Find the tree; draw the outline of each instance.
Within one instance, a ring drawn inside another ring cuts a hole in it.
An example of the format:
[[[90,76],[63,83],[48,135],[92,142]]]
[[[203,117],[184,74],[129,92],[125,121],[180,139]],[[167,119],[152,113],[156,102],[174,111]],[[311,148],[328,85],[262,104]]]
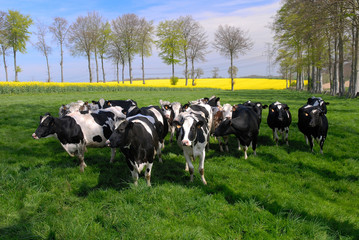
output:
[[[235,78],[236,77],[238,72],[238,68],[235,66],[231,66],[230,68],[229,66],[228,73],[230,77],[234,77]]]
[[[6,79],[6,82],[8,82],[8,74],[6,60],[6,56],[8,53],[9,48],[8,35],[9,33],[7,27],[7,13],[2,11],[0,11],[0,45],[1,47],[0,52],[1,52],[3,57],[3,61]]]
[[[46,60],[48,76],[47,82],[51,82],[50,68],[48,59],[48,55],[51,54],[52,49],[51,48],[47,43],[46,40],[46,36],[48,32],[48,28],[44,23],[40,22],[39,22],[36,24],[37,28],[37,32],[35,33],[37,37],[38,41],[34,44],[35,48],[39,51],[45,56]]]
[[[144,59],[145,55],[147,57],[151,56],[152,46],[153,42],[153,36],[154,32],[153,21],[148,21],[147,22],[145,18],[141,18],[139,22],[138,46],[141,57],[142,65],[142,76],[143,84],[145,84],[145,78],[144,63]]]
[[[115,63],[116,67],[117,82],[119,83],[119,64],[123,65],[122,66],[122,81],[124,84],[125,79],[124,78],[124,70],[126,62],[127,57],[126,55],[126,51],[124,48],[123,43],[120,38],[117,34],[114,34],[114,30],[112,30],[112,34],[110,36],[109,46],[107,52],[108,57]],[[113,29],[116,25],[116,22],[112,21],[111,25]]]
[[[218,78],[219,74],[218,76],[219,68],[218,67],[214,67],[212,71],[212,78]]]
[[[63,18],[59,17],[55,17],[53,22],[51,26],[49,28],[50,31],[53,35],[53,39],[57,42],[60,47],[60,54],[61,58],[60,62],[61,72],[61,82],[64,82],[63,65],[63,48],[64,44],[66,44],[67,35],[69,28],[67,20]]]
[[[112,25],[114,34],[120,39],[122,43],[123,49],[125,49],[129,67],[129,72],[130,82],[132,85],[132,63],[134,56],[138,51],[138,45],[139,23],[139,19],[137,15],[133,14],[125,14],[121,17],[119,17],[113,21]]]
[[[177,21],[173,20],[165,20],[167,21],[160,22],[157,27],[157,32],[156,34],[158,38],[156,42],[157,46],[160,50],[159,55],[164,62],[165,63],[172,66],[172,77],[174,77],[174,65],[180,63],[180,59],[182,59],[182,54],[181,50],[182,42],[181,32]]]
[[[233,70],[233,59],[239,57],[239,54],[245,54],[247,50],[250,50],[254,44],[252,42],[245,32],[238,27],[230,26],[226,25],[224,26],[220,25],[215,33],[214,48],[218,51],[225,56],[230,57],[230,66]],[[233,73],[231,76],[231,90],[234,91],[234,86]]]
[[[27,30],[32,24],[32,19],[27,15],[22,15],[20,12],[16,11],[9,10],[7,17],[7,24],[6,30],[8,34],[7,36],[8,38],[7,40],[9,45],[13,51],[14,60],[15,80],[17,83],[18,79],[18,74],[20,68],[17,67],[16,60],[16,56],[17,52],[24,53],[26,52],[26,43],[29,39],[31,33]]]
[[[106,22],[101,24],[99,38],[97,44],[97,46],[98,52],[100,56],[102,69],[103,77],[103,82],[106,82],[104,64],[104,60],[105,56],[104,56],[108,50],[110,42],[111,34],[111,27],[109,23],[110,22]]]
[[[94,42],[91,24],[90,17],[89,13],[88,16],[82,17],[84,16],[79,16],[74,23],[70,26],[68,34],[69,34],[68,39],[69,45],[70,43],[70,48],[72,55],[77,56],[86,56],[88,61],[89,80],[91,84],[92,83],[91,60],[91,52],[94,46]]]
[[[98,55],[97,57],[98,52],[98,48],[102,32],[101,29],[102,24],[103,26],[103,20],[101,16],[100,16],[98,12],[95,11],[89,14],[88,13],[88,17],[90,24],[89,23],[90,29],[90,39],[91,37],[93,43],[92,46],[92,50],[94,53],[95,64],[96,72],[96,81],[99,82],[99,76],[98,59]]]

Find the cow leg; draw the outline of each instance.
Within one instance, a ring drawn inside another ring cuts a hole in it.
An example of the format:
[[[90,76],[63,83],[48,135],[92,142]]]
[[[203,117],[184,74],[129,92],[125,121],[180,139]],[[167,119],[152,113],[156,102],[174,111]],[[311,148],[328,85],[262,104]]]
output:
[[[248,157],[247,153],[248,147],[247,146],[243,146],[244,152],[244,156],[246,160]]]
[[[134,183],[134,185],[137,186],[138,184],[138,173],[136,169],[134,167],[132,171],[131,169],[131,173]]]
[[[111,156],[110,163],[113,163],[115,158],[116,152],[116,148],[111,148]]]
[[[219,136],[218,141],[220,149],[220,152],[223,152],[223,149],[222,144],[223,144],[220,137]]]
[[[87,166],[84,160],[84,153],[86,149],[86,146],[83,144],[79,144],[78,147],[78,151],[77,156],[80,162],[80,171],[83,172],[84,172],[84,168],[87,167]]]
[[[278,146],[279,136],[278,135],[278,131],[277,133],[278,129],[276,128],[275,128],[273,130],[273,138],[276,144],[276,146]]]
[[[190,175],[190,181],[193,182],[194,167],[191,160],[191,155],[190,157],[188,153],[184,151],[184,156],[186,160],[186,168],[188,167]]]
[[[237,139],[238,145],[238,149],[240,152],[241,148],[239,139]]]
[[[199,171],[201,178],[202,181],[204,185],[207,185],[207,183],[204,176],[204,167],[205,155],[205,151],[203,150],[204,151],[200,154],[199,159]]]
[[[151,179],[151,172],[153,164],[154,163],[147,163],[146,171],[145,176],[147,183],[148,186],[151,186],[150,177]]]
[[[286,145],[289,146],[288,138],[289,132],[289,127],[286,127],[285,130],[285,135],[284,140],[286,141]]]
[[[320,153],[323,154],[323,149],[325,138],[323,137],[321,137],[320,144]]]
[[[175,127],[171,126],[170,131],[171,129],[170,143],[172,143],[174,134],[175,132]]]
[[[256,156],[256,152],[257,142],[257,136],[254,136],[252,142],[251,141],[253,152],[254,152],[254,156]]]
[[[223,139],[225,144],[225,148],[226,152],[229,152],[228,143],[229,136],[228,138],[228,136],[224,136]]]
[[[310,148],[312,153],[313,151],[313,141],[312,136],[308,135],[310,136],[306,136],[309,142]]]
[[[309,141],[307,136],[305,135],[304,135],[306,142],[307,145],[309,145]]]
[[[158,147],[156,152],[157,152],[158,159],[160,163],[163,163],[162,156],[161,147],[161,143],[159,143]]]

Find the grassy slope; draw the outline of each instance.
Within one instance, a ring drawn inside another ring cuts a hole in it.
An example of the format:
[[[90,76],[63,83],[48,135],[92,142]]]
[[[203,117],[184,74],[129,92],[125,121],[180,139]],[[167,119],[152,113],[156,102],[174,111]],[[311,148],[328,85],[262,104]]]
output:
[[[190,91],[160,91],[121,92],[108,92],[4,95],[0,96],[0,239],[195,239],[359,239],[359,162],[358,143],[359,125],[358,100],[344,99],[321,96],[331,103],[328,107],[329,133],[324,148],[324,155],[319,154],[319,146],[315,145],[315,152],[311,153],[297,127],[297,110],[311,95],[307,93],[280,91],[237,91],[233,92],[214,90]],[[293,123],[290,129],[290,147],[283,144],[277,148],[272,140],[272,134],[265,121],[269,110],[264,110],[256,157],[249,150],[249,158],[244,160],[243,153],[236,150],[237,144],[234,138],[230,139],[230,153],[221,154],[215,140],[211,138],[211,150],[206,154],[205,173],[208,185],[203,187],[197,172],[193,183],[189,183],[189,174],[184,171],[184,158],[176,145],[167,144],[164,153],[164,163],[160,164],[156,161],[153,168],[152,181],[153,187],[148,188],[142,176],[138,187],[133,186],[129,172],[122,155],[118,153],[115,164],[109,164],[110,149],[89,149],[84,158],[88,166],[82,175],[79,171],[77,162],[65,153],[58,142],[53,138],[36,141],[30,137],[38,125],[39,116],[47,112],[57,115],[60,104],[78,100],[90,100],[102,97],[109,99],[135,99],[140,106],[158,103],[159,98],[183,102],[214,94],[221,97],[221,103],[240,103],[250,99],[268,104],[277,100],[287,103],[291,108]]]

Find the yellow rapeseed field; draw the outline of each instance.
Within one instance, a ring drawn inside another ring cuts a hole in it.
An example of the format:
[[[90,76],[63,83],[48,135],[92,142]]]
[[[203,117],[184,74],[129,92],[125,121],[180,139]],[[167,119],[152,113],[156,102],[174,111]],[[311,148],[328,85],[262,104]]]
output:
[[[129,81],[125,81],[125,83],[120,82],[119,85],[117,82],[99,83],[58,83],[50,82],[52,83],[40,82],[0,82],[0,86],[7,87],[37,87],[84,87],[95,86],[104,87],[121,86],[148,87],[159,87],[182,88],[214,88],[218,89],[231,90],[231,80],[228,78],[210,78],[206,79],[195,79],[195,86],[192,86],[192,81],[190,78],[188,81],[188,86],[185,86],[185,79],[179,79],[176,85],[171,85],[169,79],[156,79],[146,80],[144,85],[141,80],[135,80],[131,85]],[[276,79],[252,78],[237,78],[233,81],[235,81],[234,90],[249,89],[286,89],[286,80]]]

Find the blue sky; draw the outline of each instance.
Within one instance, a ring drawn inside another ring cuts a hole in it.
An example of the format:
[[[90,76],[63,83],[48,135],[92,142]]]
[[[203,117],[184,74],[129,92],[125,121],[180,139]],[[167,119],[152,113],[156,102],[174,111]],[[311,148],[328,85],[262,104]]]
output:
[[[50,0],[26,0],[18,1],[0,0],[1,11],[16,10],[23,14],[28,15],[35,21],[40,21],[50,25],[55,17],[62,17],[67,19],[70,24],[79,16],[85,16],[88,12],[97,11],[105,20],[112,20],[125,13],[134,13],[149,20],[153,20],[155,25],[161,21],[175,19],[181,16],[190,15],[204,27],[207,33],[209,43],[213,42],[213,36],[218,26],[226,24],[239,27],[246,31],[254,43],[253,49],[233,62],[239,68],[238,76],[244,76],[253,74],[266,75],[268,71],[267,57],[265,55],[266,43],[273,43],[273,35],[268,26],[276,12],[280,7],[280,0],[231,0],[227,1],[203,0],[184,0],[180,1],[166,0],[123,1],[67,0],[58,1]],[[19,81],[47,81],[47,71],[45,57],[32,46],[29,41],[26,54],[18,54],[17,63],[23,70],[19,75]],[[88,82],[88,76],[87,61],[85,57],[73,57],[65,48],[64,63],[64,77],[66,82]],[[210,77],[214,67],[219,67],[221,77],[228,77],[229,60],[215,51],[210,44],[209,49],[210,53],[206,57],[206,62],[197,63],[195,67],[201,67],[204,71],[204,77]],[[151,57],[145,59],[145,72],[147,77],[168,78],[171,74],[171,67],[163,63],[158,56],[158,50],[153,46],[153,53]],[[60,54],[55,42],[51,41],[51,37],[49,33],[48,42],[52,47],[52,53],[49,57],[52,81],[60,82]],[[106,62],[106,80],[115,80],[115,68],[110,61]],[[140,58],[136,57],[133,63],[133,75],[136,79],[141,77],[141,68]],[[7,59],[10,80],[14,79],[13,68],[13,58],[11,54]],[[184,66],[179,64],[175,68],[176,76],[183,77]],[[0,61],[0,81],[4,81],[5,75],[2,61]],[[30,41],[35,43],[36,39],[33,34]],[[29,30],[33,32],[37,30],[33,25]],[[272,69],[271,74],[276,75],[276,69]],[[93,73],[95,73],[94,62],[93,60]],[[126,77],[129,75],[126,68]]]

